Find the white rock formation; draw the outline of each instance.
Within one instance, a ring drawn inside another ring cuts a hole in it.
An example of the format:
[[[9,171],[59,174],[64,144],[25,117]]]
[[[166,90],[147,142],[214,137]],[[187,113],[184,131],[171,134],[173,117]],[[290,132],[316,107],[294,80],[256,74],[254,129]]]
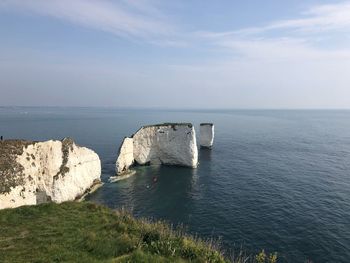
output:
[[[212,147],[214,139],[214,127],[213,123],[201,123],[200,126],[200,145],[201,147],[210,148]]]
[[[130,141],[126,142],[124,139],[116,164],[116,172],[127,170],[132,163],[135,162],[140,165],[149,164],[160,164],[196,167],[198,163],[198,154],[195,131],[193,125],[189,123],[164,123],[166,124],[161,124],[145,126],[138,130],[130,139],[133,143],[133,162],[130,159],[123,156],[130,156],[128,153],[132,146],[127,146],[123,147],[125,143],[129,145]]]
[[[66,201],[73,200],[82,195],[91,187],[95,184],[100,181],[101,169],[101,163],[97,154],[93,151],[87,148],[78,146],[70,139],[67,138],[61,141],[32,142],[17,140],[9,140],[0,142],[0,209],[16,207],[23,205],[32,205],[52,201],[58,203]]]
[[[123,141],[121,147],[120,145],[119,154],[116,163],[116,170],[117,174],[120,174],[128,170],[129,167],[134,163],[133,150],[133,138],[131,138],[126,137]]]

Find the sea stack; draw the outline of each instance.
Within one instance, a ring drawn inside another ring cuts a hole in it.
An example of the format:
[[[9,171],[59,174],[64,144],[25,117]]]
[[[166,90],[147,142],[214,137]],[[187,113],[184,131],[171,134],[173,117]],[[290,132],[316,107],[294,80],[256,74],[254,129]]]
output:
[[[204,148],[210,148],[213,146],[214,136],[214,124],[212,123],[201,123],[200,126],[200,146]]]
[[[128,170],[128,169],[134,162],[134,158],[133,153],[134,155],[133,148],[133,138],[131,138],[125,137],[121,145],[119,150],[119,154],[116,163],[116,170],[117,174],[120,174]]]
[[[101,168],[101,163],[97,154],[93,151],[87,148],[76,145],[72,139],[66,138],[61,141],[53,140],[42,142],[36,142],[21,140],[10,140],[0,141],[0,209],[17,207],[24,205],[33,205],[51,201],[58,203],[73,200],[80,197],[95,185],[100,182]]]
[[[198,154],[195,131],[193,125],[190,123],[166,123],[162,124],[150,125],[141,127],[132,137],[124,139],[119,151],[119,154],[116,163],[116,171],[118,175],[128,170],[128,169],[134,162],[140,165],[153,164],[175,165],[179,166],[196,167],[198,163]],[[131,159],[131,150],[133,154]]]

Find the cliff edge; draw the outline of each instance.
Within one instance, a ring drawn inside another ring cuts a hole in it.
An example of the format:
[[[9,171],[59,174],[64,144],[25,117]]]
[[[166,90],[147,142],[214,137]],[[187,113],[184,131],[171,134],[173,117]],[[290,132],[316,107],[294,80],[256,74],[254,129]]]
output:
[[[75,199],[85,193],[91,186],[100,181],[101,169],[101,163],[97,154],[93,151],[87,148],[76,145],[72,139],[66,138],[61,141],[53,140],[42,142],[36,142],[21,140],[10,140],[0,141],[0,209],[17,207],[24,205],[33,205],[52,201],[58,203]]]

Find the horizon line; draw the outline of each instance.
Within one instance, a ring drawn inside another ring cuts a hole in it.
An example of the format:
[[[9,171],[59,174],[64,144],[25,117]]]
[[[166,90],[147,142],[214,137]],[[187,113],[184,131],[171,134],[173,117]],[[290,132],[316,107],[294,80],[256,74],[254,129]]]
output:
[[[274,107],[268,108],[264,108],[244,107],[238,108],[240,107],[234,108],[205,108],[197,107],[193,108],[183,107],[163,107],[131,106],[59,106],[37,105],[36,106],[30,105],[0,105],[0,108],[82,108],[80,109],[87,108],[92,108],[111,109],[140,110],[182,110],[211,110],[215,111],[226,110],[350,110],[350,108],[326,108],[328,107],[322,108],[285,108],[277,108],[279,107],[273,108]]]

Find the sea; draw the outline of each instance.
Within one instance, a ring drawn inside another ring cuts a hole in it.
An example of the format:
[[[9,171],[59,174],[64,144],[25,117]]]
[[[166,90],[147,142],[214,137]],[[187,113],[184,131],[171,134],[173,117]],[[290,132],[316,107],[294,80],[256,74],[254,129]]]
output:
[[[88,197],[89,201],[104,205],[114,209],[128,209],[134,216],[166,221],[174,226],[183,226],[189,233],[206,240],[215,240],[229,257],[243,248],[248,254],[264,250],[268,253],[277,252],[280,262],[305,262],[309,260],[315,263],[330,262],[350,262],[350,111],[344,110],[204,110],[136,109],[104,108],[24,107],[0,107],[0,134],[6,139],[50,140],[72,137],[77,144],[91,148],[99,154],[102,164],[102,187]],[[124,137],[132,134],[144,125],[165,122],[192,122],[199,136],[199,123],[212,121],[215,125],[215,136],[213,149],[199,149],[199,164],[196,169],[167,166],[137,166],[135,176],[116,182],[109,182],[109,178],[115,175],[115,165],[118,149]],[[155,175],[159,180],[153,182]]]

